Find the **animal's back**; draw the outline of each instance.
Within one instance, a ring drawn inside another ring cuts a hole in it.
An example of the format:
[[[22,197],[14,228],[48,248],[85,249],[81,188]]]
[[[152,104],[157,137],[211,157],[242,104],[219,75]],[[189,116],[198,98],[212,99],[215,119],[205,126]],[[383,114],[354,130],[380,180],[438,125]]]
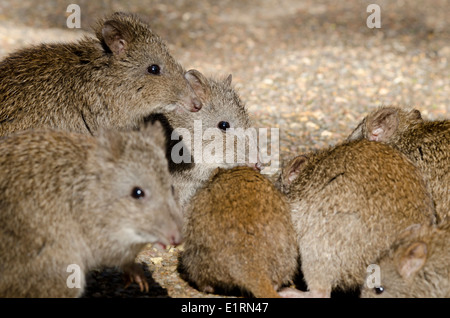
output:
[[[67,44],[43,44],[21,50],[12,54],[4,59],[0,64],[0,90],[0,135],[5,135],[13,132],[30,128],[56,128],[87,133],[82,117],[89,117],[89,113],[81,114],[88,110],[90,104],[95,104],[96,95],[88,96],[84,93],[88,91],[95,92],[91,82],[93,77],[92,69],[95,63],[99,69],[104,61],[95,49],[96,45],[94,40],[87,39],[77,43]]]
[[[251,292],[257,297],[271,297],[276,295],[274,287],[291,280],[297,268],[297,248],[294,230],[291,223],[289,207],[283,197],[265,177],[248,167],[238,167],[231,169],[224,169],[212,177],[211,182],[196,193],[191,202],[187,217],[185,249],[183,253],[183,265],[187,267],[192,280],[202,288],[208,284],[225,287],[235,286]],[[267,286],[261,287],[257,281],[264,281]],[[265,294],[270,290],[272,294]]]
[[[404,155],[390,147],[379,143],[363,140],[341,145],[327,151],[322,151],[311,159],[313,168],[308,169],[305,175],[300,174],[298,180],[303,179],[304,185],[296,198],[291,195],[294,225],[298,232],[300,250],[304,270],[308,276],[315,275],[317,281],[332,281],[334,287],[343,282],[345,287],[363,281],[367,265],[377,257],[379,252],[389,248],[399,231],[414,223],[432,223],[436,219],[430,195],[418,170]]]
[[[80,229],[71,217],[70,211],[73,201],[82,199],[76,196],[77,187],[83,181],[77,177],[83,169],[83,160],[87,150],[82,148],[88,146],[83,136],[78,140],[61,132],[46,134],[45,142],[40,130],[33,133],[21,133],[0,138],[0,209],[0,252],[2,256],[0,268],[0,295],[16,297],[52,297],[61,296],[61,291],[50,289],[42,295],[42,288],[33,288],[41,284],[55,285],[55,280],[67,278],[67,267],[69,263],[83,264],[78,255],[69,252],[80,247]],[[76,296],[78,291],[67,289],[67,296]],[[48,259],[53,259],[53,268],[48,268]],[[56,210],[57,213],[42,213],[42,211]],[[38,196],[46,192],[46,201]],[[68,263],[59,263],[62,259],[72,260]],[[10,279],[23,281],[19,288],[17,282]],[[60,255],[58,259],[51,257],[56,254]],[[37,275],[29,275],[36,272],[40,273]],[[60,274],[55,276],[55,271]]]

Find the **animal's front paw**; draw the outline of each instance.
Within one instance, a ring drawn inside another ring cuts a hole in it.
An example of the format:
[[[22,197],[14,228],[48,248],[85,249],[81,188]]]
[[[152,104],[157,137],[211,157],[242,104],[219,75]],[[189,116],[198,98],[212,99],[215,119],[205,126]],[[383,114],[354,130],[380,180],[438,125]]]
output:
[[[126,288],[132,283],[137,283],[139,286],[141,292],[148,292],[149,290],[149,285],[146,278],[144,271],[141,266],[142,265],[135,263],[133,263],[124,267],[123,266],[125,284],[125,288]]]

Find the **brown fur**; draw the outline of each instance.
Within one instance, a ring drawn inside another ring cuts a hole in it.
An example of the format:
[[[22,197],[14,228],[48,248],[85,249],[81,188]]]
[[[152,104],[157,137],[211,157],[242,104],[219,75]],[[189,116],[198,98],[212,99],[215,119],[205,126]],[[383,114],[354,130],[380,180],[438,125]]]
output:
[[[98,138],[74,133],[41,130],[18,133],[0,139],[0,227],[0,297],[76,297],[82,294],[84,287],[84,273],[99,266],[122,266],[126,269],[132,269],[135,257],[146,243],[177,244],[181,239],[181,213],[172,193],[167,163],[162,147],[165,142],[161,125],[148,126],[141,132],[102,132]],[[68,289],[66,283],[69,274],[66,270],[69,264],[79,264],[83,275],[82,288]],[[145,191],[145,197],[137,199],[131,196],[134,187],[139,187]]]
[[[94,134],[99,128],[135,128],[147,116],[157,110],[169,110],[180,108],[196,111],[201,108],[201,104],[184,77],[185,70],[172,57],[163,41],[150,30],[149,26],[134,16],[122,13],[116,13],[107,18],[100,20],[95,29],[96,38],[86,37],[76,43],[54,44],[43,44],[21,50],[10,55],[0,63],[0,136],[20,130],[31,128],[55,128],[77,132]],[[147,69],[153,64],[160,65],[161,75],[148,74]]]
[[[332,289],[338,287],[344,290],[360,286],[364,281],[367,266],[383,251],[390,247],[399,231],[414,223],[433,223],[435,219],[432,201],[420,174],[414,165],[401,153],[384,144],[363,140],[340,145],[297,157],[290,161],[283,170],[278,181],[279,186],[286,195],[291,205],[293,222],[297,232],[303,274],[308,288],[312,295],[330,296]]]
[[[381,107],[368,115],[360,124],[350,136],[348,140],[361,139],[363,138],[386,143],[394,147],[402,152],[419,167],[423,174],[425,179],[430,187],[439,221],[450,221],[450,120],[433,121],[423,120],[419,111],[415,109],[404,109],[396,107]]]
[[[362,293],[362,297],[375,297],[432,298],[450,298],[450,223],[445,222],[437,226],[427,226],[423,225],[409,227],[393,245],[391,249],[383,255],[375,263],[380,266],[381,276],[381,286],[383,291],[380,294],[380,289],[370,288],[365,285]]]
[[[219,122],[224,121],[229,122],[231,128],[241,128],[246,129],[251,127],[251,122],[246,108],[231,83],[231,75],[225,79],[206,78],[203,74],[195,70],[189,70],[186,75],[195,92],[201,99],[204,106],[200,112],[194,113],[180,109],[174,112],[168,112],[161,115],[154,115],[148,120],[154,120],[162,116],[165,117],[168,140],[174,134],[174,139],[170,146],[167,154],[171,173],[174,178],[174,183],[179,194],[181,207],[185,208],[196,191],[208,181],[211,174],[217,167],[228,168],[238,165],[250,165],[255,166],[255,162],[250,163],[250,158],[245,157],[245,163],[237,163],[236,156],[238,152],[234,149],[234,163],[217,163],[197,162],[193,156],[195,150],[200,148],[194,143],[194,121],[201,121],[203,134],[206,129],[213,128],[219,137],[230,137],[230,132],[221,131],[218,127]],[[174,163],[172,151],[176,154],[180,149],[181,139],[191,163]],[[208,145],[212,145],[216,141],[221,142],[213,136],[212,142],[207,138],[200,143],[204,151]],[[224,153],[223,157],[225,160],[225,151],[231,151],[231,148],[236,146],[237,138],[233,143],[223,144]],[[245,148],[248,149],[248,141]]]
[[[219,169],[208,185],[198,191],[192,200],[187,215],[188,219],[184,231],[185,238],[184,251],[181,256],[182,269],[187,272],[188,279],[197,285],[200,290],[213,292],[215,287],[227,290],[238,288],[256,297],[279,297],[276,291],[278,287],[291,281],[297,268],[298,251],[288,203],[270,181],[250,167],[237,167],[230,169]]]

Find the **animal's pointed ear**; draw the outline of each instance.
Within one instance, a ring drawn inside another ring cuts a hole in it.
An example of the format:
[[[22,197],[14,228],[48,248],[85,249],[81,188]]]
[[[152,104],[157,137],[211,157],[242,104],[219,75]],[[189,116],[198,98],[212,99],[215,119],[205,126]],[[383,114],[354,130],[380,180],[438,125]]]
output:
[[[289,184],[290,184],[297,178],[301,171],[304,165],[306,164],[308,160],[307,156],[303,155],[300,155],[291,160],[283,170],[283,177],[284,183]]]
[[[398,109],[391,107],[383,107],[368,116],[366,122],[367,135],[367,139],[374,141],[381,141],[383,142],[388,141],[398,128],[399,121],[398,114]]]
[[[125,148],[123,139],[123,135],[117,131],[110,130],[104,129],[100,129],[97,138],[99,145],[99,152],[102,157],[107,161],[113,162],[121,157],[124,152]]]
[[[410,278],[418,272],[424,265],[426,261],[427,257],[427,247],[426,243],[422,242],[414,242],[408,246],[406,250],[396,255],[395,264],[396,264],[398,273],[406,280]]]
[[[212,182],[213,180],[216,176],[218,174],[223,170],[225,170],[219,167],[218,167],[216,168],[212,171],[210,176],[209,177],[209,182]]]
[[[363,120],[353,131],[347,138],[347,141],[360,140],[365,138],[366,119],[364,118]]]
[[[412,109],[409,114],[409,115],[412,120],[416,120],[420,121],[423,120],[422,115],[421,117],[421,112],[417,109]]]
[[[153,123],[147,122],[144,127],[142,127],[140,131],[146,139],[147,138],[148,138],[154,141],[155,145],[161,148],[165,151],[166,151],[167,143],[166,131],[160,121],[156,120]]]
[[[195,69],[191,69],[185,73],[185,77],[191,87],[199,98],[204,101],[204,100],[209,99],[208,98],[210,94],[210,87],[209,87],[207,78],[201,73]]]
[[[400,232],[399,233],[397,237],[398,240],[402,240],[407,238],[410,237],[419,235],[419,234],[424,227],[424,225],[422,224],[416,223],[418,224],[413,224],[409,226]]]
[[[230,87],[232,82],[232,74],[229,74],[227,78],[226,78],[224,82],[225,86]]]
[[[105,43],[114,55],[123,56],[126,52],[132,39],[132,35],[131,35],[127,26],[122,22],[115,20],[108,20],[103,23],[102,32],[102,36]]]

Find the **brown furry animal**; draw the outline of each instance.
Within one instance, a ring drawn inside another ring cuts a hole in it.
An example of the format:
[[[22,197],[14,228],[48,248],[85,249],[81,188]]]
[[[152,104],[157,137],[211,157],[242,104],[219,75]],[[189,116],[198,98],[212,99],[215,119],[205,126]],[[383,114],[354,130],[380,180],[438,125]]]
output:
[[[412,226],[405,231],[388,252],[385,253],[374,263],[380,265],[381,279],[381,286],[376,286],[370,289],[366,284],[362,292],[362,297],[384,297],[389,298],[393,297],[412,298],[450,298],[450,222],[445,222],[435,226],[430,226],[420,225]]]
[[[365,138],[365,139],[387,143],[403,153],[418,166],[429,186],[432,194],[439,222],[442,221],[450,221],[450,120],[445,120],[435,121],[423,120],[419,111],[415,109],[404,109],[396,107],[381,107],[368,115],[358,126],[347,139],[352,140]]]
[[[169,112],[159,115],[154,115],[149,118],[150,121],[163,117],[166,123],[166,131],[168,139],[173,141],[169,145],[167,155],[171,173],[174,179],[175,186],[179,194],[181,206],[184,210],[197,190],[206,184],[214,170],[219,167],[228,168],[240,165],[249,165],[260,171],[258,155],[254,158],[246,155],[239,163],[239,143],[243,146],[243,150],[249,153],[250,145],[250,138],[241,143],[234,135],[239,129],[246,130],[251,129],[251,121],[245,106],[231,83],[231,75],[224,79],[218,79],[208,78],[196,70],[187,71],[186,77],[203,104],[202,111],[194,113],[181,109],[174,112]],[[222,160],[216,161],[210,150],[217,146],[223,147]],[[231,160],[227,161],[227,154],[232,154]],[[253,152],[258,153],[257,147]]]
[[[199,190],[192,200],[187,213],[187,221],[184,231],[185,240],[184,251],[181,256],[181,268],[188,274],[186,279],[196,284],[201,291],[212,292],[217,288],[227,290],[237,288],[256,297],[279,297],[276,290],[286,283],[290,283],[297,269],[298,253],[294,229],[291,220],[289,207],[285,199],[269,180],[250,167],[237,167],[230,169],[218,169],[207,185]]]
[[[54,128],[76,132],[93,134],[100,128],[136,128],[145,117],[158,110],[166,111],[181,108],[190,111],[198,111],[201,107],[201,103],[184,77],[185,72],[180,64],[172,57],[163,41],[150,30],[149,26],[133,15],[116,13],[107,18],[100,20],[95,30],[96,38],[86,37],[76,43],[56,44],[43,44],[21,50],[10,55],[0,63],[0,136],[29,128]]]
[[[141,280],[133,259],[148,242],[158,245],[177,244],[181,242],[182,215],[173,196],[167,162],[163,148],[165,141],[161,125],[144,128],[142,132],[102,132],[98,138],[85,135],[65,132],[37,130],[18,133],[0,138],[0,297],[77,297],[81,295],[85,286],[85,272],[100,266],[121,266],[142,286],[147,283]],[[68,268],[72,263],[80,267],[79,288],[69,288],[66,282],[69,277]]]
[[[343,290],[357,287],[364,283],[367,266],[385,250],[388,250],[400,231],[412,224],[419,223],[435,223],[435,217],[431,197],[417,168],[401,153],[386,145],[363,140],[343,144],[299,156],[288,162],[280,175],[277,184],[286,195],[291,205],[293,222],[296,230],[300,252],[301,266],[309,292],[305,293],[295,292],[298,296],[329,297],[332,290],[337,287]],[[291,297],[290,290],[285,290],[280,294]]]

